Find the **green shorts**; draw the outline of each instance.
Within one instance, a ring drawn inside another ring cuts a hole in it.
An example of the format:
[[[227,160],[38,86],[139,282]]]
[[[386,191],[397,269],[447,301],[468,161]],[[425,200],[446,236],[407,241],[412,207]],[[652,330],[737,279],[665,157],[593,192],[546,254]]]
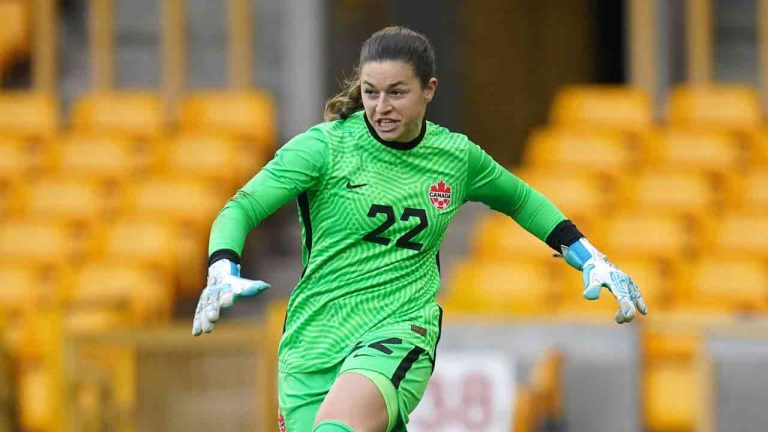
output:
[[[311,432],[315,417],[323,400],[338,376],[346,372],[360,373],[370,379],[383,395],[389,416],[389,424],[387,431],[405,431],[409,416],[422,397],[433,369],[433,360],[425,349],[402,339],[393,337],[378,337],[372,335],[358,342],[343,361],[326,369],[307,373],[278,373],[279,423],[281,427],[280,431],[295,432]]]

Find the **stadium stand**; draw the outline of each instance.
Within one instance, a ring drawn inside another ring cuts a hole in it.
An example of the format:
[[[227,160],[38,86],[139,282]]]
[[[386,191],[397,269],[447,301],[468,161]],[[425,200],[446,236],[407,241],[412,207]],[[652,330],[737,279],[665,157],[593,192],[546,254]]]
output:
[[[449,283],[448,292],[442,303],[447,311],[459,314],[471,314],[480,317],[503,317],[511,314],[524,316],[542,315],[553,311],[554,303],[553,277],[546,264],[537,263],[524,260],[477,260],[465,262],[457,268]]]
[[[107,134],[81,133],[66,133],[58,139],[52,151],[52,164],[55,171],[61,176],[106,182],[120,182],[138,178],[141,174],[146,174],[157,162],[157,149],[153,154],[151,146],[143,146],[137,144],[126,137]]]
[[[668,97],[668,122],[670,126],[706,129],[719,129],[740,132],[748,132],[758,127],[761,121],[759,97],[751,87],[736,85],[705,85],[697,86],[680,86],[672,90]]]
[[[59,105],[55,97],[51,94],[38,92],[16,91],[2,91],[0,95],[0,135],[8,136],[37,141],[42,141],[55,135],[59,128]]]
[[[645,169],[634,173],[630,178],[625,178],[620,189],[621,204],[624,209],[637,211],[652,210],[653,214],[683,216],[695,219],[715,211],[719,208],[720,197],[717,193],[718,190],[711,180],[702,174],[677,170],[670,171],[661,169]]]
[[[682,282],[683,294],[678,300],[675,309],[681,311],[693,309],[702,313],[727,312],[740,314],[745,313],[764,313],[768,311],[768,269],[760,259],[750,258],[720,257],[702,257],[685,267],[684,278]]]
[[[613,132],[558,128],[559,129],[540,129],[533,132],[526,147],[524,158],[524,168],[533,170],[544,169],[551,171],[559,170],[565,172],[581,171],[608,176],[615,178],[620,176],[635,163],[630,146],[622,139],[621,135]]]
[[[643,133],[651,129],[653,122],[650,99],[642,90],[621,86],[569,86],[560,90],[556,95],[550,111],[550,122],[555,126],[573,129],[610,129],[634,133]]]
[[[210,133],[206,134],[183,133],[175,136],[166,144],[161,147],[165,150],[159,167],[160,174],[169,175],[173,173],[194,173],[196,178],[219,182],[235,188],[240,186],[240,174],[248,175],[256,173],[246,171],[254,168],[246,166],[243,162],[253,162],[255,158],[240,158],[236,142],[224,136]]]
[[[746,156],[740,142],[735,136],[719,131],[713,131],[673,127],[658,131],[650,135],[645,146],[643,165],[657,169],[681,171],[691,170],[720,175],[726,175],[744,167],[746,163]]]
[[[164,106],[159,96],[148,92],[110,91],[99,91],[81,96],[73,103],[71,118],[73,130],[101,133],[110,133],[123,135],[137,139],[150,139],[159,137],[163,132],[166,125]]]

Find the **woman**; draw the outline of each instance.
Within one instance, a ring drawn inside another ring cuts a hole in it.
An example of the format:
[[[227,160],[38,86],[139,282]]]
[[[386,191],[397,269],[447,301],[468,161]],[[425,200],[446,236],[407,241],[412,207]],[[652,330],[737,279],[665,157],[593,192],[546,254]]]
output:
[[[433,47],[423,35],[401,27],[390,27],[373,34],[362,46],[356,78],[326,104],[326,121],[285,143],[273,159],[229,201],[214,222],[211,232],[208,285],[203,292],[194,319],[193,335],[212,332],[221,307],[229,307],[237,297],[254,295],[268,287],[267,283],[239,278],[239,259],[247,233],[288,201],[297,197],[302,228],[304,272],[289,301],[284,333],[280,344],[278,385],[281,431],[402,431],[422,395],[434,366],[442,312],[435,300],[439,285],[439,247],[449,222],[463,203],[478,200],[512,217],[524,228],[562,254],[568,264],[584,272],[585,297],[596,300],[603,285],[615,295],[621,307],[615,318],[620,323],[632,320],[637,310],[646,314],[646,305],[632,280],[606,260],[552,203],[499,165],[469,139],[425,120],[425,111],[437,88]]]

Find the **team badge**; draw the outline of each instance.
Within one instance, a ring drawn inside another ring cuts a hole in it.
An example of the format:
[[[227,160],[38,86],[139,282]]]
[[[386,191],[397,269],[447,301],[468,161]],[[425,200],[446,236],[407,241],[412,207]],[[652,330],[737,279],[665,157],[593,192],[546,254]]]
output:
[[[278,420],[279,432],[286,432],[287,430],[284,417],[282,413],[283,412],[278,411]]]
[[[446,184],[444,180],[440,179],[437,184],[430,185],[429,198],[432,205],[438,210],[444,210],[450,205],[452,196],[451,187]]]

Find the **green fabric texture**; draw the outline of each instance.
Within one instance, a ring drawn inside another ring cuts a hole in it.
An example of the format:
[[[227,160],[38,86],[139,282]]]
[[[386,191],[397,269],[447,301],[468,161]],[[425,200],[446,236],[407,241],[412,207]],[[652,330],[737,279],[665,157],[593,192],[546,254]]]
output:
[[[468,164],[469,178],[474,180],[467,194],[467,200],[481,202],[493,209],[511,217],[523,228],[544,242],[558,223],[566,219],[565,215],[549,200],[518,177],[502,167],[477,145],[470,145]]]
[[[335,421],[324,421],[317,425],[313,431],[314,432],[354,432],[354,430],[349,426],[341,422]]]
[[[338,376],[345,373],[357,373],[365,376],[373,382],[381,393],[386,405],[389,418],[388,432],[405,432],[410,413],[416,408],[424,393],[433,369],[432,359],[424,349],[400,337],[394,337],[385,331],[367,335],[357,341],[347,353],[346,358],[336,365],[316,372],[298,373],[278,372],[278,397],[280,413],[283,417],[288,431],[297,430],[310,430],[321,404]]]

